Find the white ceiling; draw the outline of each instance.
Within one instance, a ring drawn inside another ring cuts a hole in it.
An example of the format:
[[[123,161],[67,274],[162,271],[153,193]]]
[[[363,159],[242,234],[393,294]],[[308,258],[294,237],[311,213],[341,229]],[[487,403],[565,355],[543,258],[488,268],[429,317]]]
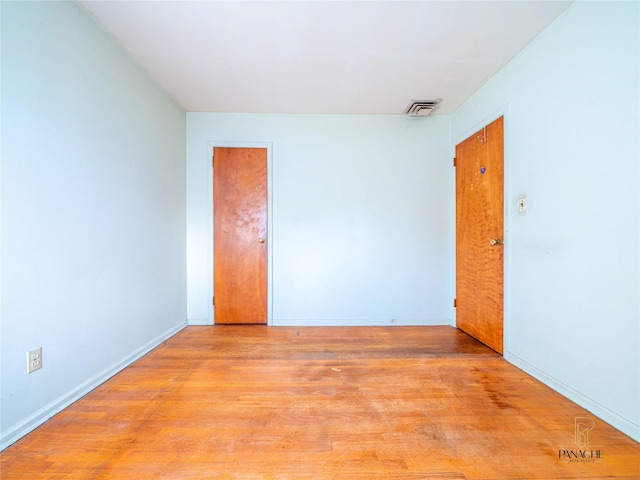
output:
[[[567,1],[177,1],[102,1],[80,0],[80,4],[130,55],[139,65],[187,111],[259,113],[386,114],[401,114],[411,99],[444,99],[433,114],[450,114],[458,107],[571,4]]]

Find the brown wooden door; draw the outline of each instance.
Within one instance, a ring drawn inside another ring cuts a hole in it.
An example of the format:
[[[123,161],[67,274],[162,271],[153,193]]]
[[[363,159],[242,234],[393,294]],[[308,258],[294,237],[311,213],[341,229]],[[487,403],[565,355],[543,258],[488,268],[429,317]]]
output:
[[[260,148],[214,148],[214,209],[214,316],[216,324],[267,324],[267,150]]]
[[[503,119],[502,117],[456,146],[456,322],[458,327],[499,353],[503,353],[504,220],[504,162]]]

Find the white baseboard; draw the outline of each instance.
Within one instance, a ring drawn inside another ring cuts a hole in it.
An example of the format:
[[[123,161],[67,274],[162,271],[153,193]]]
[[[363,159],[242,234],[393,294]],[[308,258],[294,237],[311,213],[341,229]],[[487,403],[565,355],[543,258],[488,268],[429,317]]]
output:
[[[3,450],[44,423],[64,409],[149,352],[187,326],[185,321],[149,342],[124,359],[108,368],[69,391],[14,426],[3,432],[0,437],[0,450]]]
[[[192,318],[188,319],[188,325],[204,326],[209,325],[210,325],[209,322],[208,318]]]
[[[363,320],[343,319],[318,319],[310,320],[288,319],[274,319],[269,325],[276,326],[307,327],[319,327],[326,326],[337,327],[360,326],[449,326],[451,322],[450,319],[438,319],[434,320],[414,319],[383,319],[375,320],[367,319]]]
[[[640,442],[640,426],[617,414],[567,385],[548,375],[522,359],[512,354],[505,353],[504,358],[511,363],[559,393],[595,415],[599,418],[635,440]]]
[[[368,319],[364,320],[340,319],[315,319],[311,320],[289,319],[273,319],[268,322],[268,326],[315,327],[330,326],[334,327],[339,326],[431,326],[451,326],[451,319],[438,319],[434,320],[414,319],[403,320],[393,319],[372,320]],[[187,325],[202,326],[210,325],[208,318],[190,318]]]

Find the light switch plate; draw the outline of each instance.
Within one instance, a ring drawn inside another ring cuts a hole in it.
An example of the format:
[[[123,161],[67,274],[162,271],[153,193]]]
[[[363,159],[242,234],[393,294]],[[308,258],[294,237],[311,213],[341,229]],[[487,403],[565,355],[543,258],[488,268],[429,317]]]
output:
[[[520,197],[518,201],[518,209],[519,213],[523,213],[526,212],[526,204],[527,200],[526,197]]]

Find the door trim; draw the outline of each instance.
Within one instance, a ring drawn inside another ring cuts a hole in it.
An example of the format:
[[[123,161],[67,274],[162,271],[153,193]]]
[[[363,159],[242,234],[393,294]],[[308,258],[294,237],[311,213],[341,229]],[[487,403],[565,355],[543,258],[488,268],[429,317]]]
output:
[[[509,219],[511,211],[517,211],[516,198],[511,202],[509,139],[510,124],[509,105],[507,104],[479,121],[452,140],[451,149],[451,159],[455,158],[456,146],[484,127],[503,116],[504,126],[503,134],[504,146],[503,154],[504,170],[503,186],[504,212],[504,235],[503,292],[503,357],[510,353],[509,333],[510,329],[510,248],[511,244]],[[455,299],[456,291],[456,242],[456,175],[455,168],[452,167],[450,181],[451,203],[450,211],[451,225],[451,236],[452,240],[451,247],[451,276],[452,282],[450,287],[451,299]],[[457,327],[456,318],[456,310],[451,301],[451,310],[452,326]],[[527,192],[521,192],[521,196]]]
[[[237,142],[209,141],[207,145],[208,181],[208,237],[207,286],[208,296],[207,300],[208,306],[208,325],[214,325],[214,309],[212,303],[214,281],[213,276],[213,253],[214,243],[213,232],[214,226],[213,203],[213,168],[211,160],[214,148],[220,147],[235,148],[262,148],[267,150],[267,325],[273,325],[273,288],[273,245],[272,182],[272,143],[258,142]]]

